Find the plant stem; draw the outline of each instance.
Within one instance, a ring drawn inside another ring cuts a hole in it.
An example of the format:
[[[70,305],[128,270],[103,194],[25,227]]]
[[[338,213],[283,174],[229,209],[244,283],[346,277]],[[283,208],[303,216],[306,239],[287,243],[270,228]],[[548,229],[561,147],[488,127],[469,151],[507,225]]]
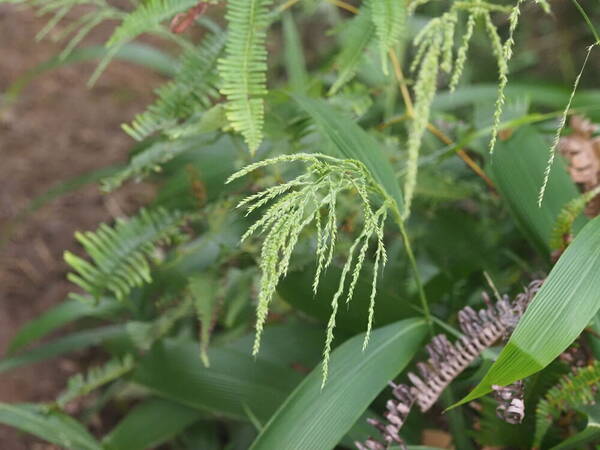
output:
[[[391,207],[394,218],[399,228],[403,241],[414,278],[417,285],[419,298],[425,319],[429,329],[430,335],[434,336],[433,322],[424,288],[418,269],[412,246],[401,215],[397,206],[394,201]]]

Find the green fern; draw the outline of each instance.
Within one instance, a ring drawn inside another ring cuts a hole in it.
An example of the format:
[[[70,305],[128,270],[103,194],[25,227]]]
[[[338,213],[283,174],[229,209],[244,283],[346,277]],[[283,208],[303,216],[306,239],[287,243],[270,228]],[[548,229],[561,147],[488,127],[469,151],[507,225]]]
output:
[[[269,23],[268,6],[272,4],[272,0],[229,0],[227,7],[227,18],[229,25],[226,46],[226,56],[219,61],[219,72],[222,79],[221,93],[227,98],[226,110],[228,119],[232,127],[243,135],[251,153],[255,153],[263,138],[264,106],[263,96],[267,93],[266,83],[267,55],[265,46],[266,34]]]
[[[387,54],[400,40],[406,29],[406,18],[407,12],[405,0],[370,0],[370,6],[372,19],[376,32],[378,38],[383,71],[387,76],[388,72],[388,59]]]
[[[259,265],[261,272],[257,311],[256,334],[253,353],[258,353],[261,335],[278,281],[287,274],[292,253],[303,230],[313,222],[316,228],[316,255],[317,265],[312,288],[316,292],[322,274],[332,262],[337,239],[336,199],[342,192],[349,191],[357,194],[363,217],[363,228],[350,247],[342,272],[337,290],[332,300],[332,312],[328,323],[323,365],[323,384],[327,378],[329,358],[340,298],[345,294],[346,304],[351,300],[364,263],[371,237],[377,241],[367,329],[364,345],[368,343],[373,319],[376,290],[376,279],[380,266],[384,266],[387,258],[383,240],[383,229],[389,206],[378,184],[374,182],[366,168],[359,161],[339,159],[320,154],[305,154],[301,153],[269,159],[248,166],[230,177],[230,182],[260,168],[278,163],[299,161],[308,164],[307,171],[293,180],[267,189],[243,200],[237,207],[246,207],[248,214],[262,207],[267,207],[261,218],[252,225],[242,237],[242,242],[256,232],[265,233]],[[383,203],[375,209],[371,199],[372,194]]]
[[[134,359],[132,355],[128,354],[122,358],[114,358],[110,360],[104,365],[90,369],[85,376],[80,373],[72,377],[68,380],[67,389],[56,399],[56,404],[59,408],[63,409],[72,401],[79,397],[86,395],[102,386],[111,382],[123,376],[134,368]]]
[[[123,129],[136,140],[142,140],[157,131],[167,129],[190,117],[197,112],[207,109],[214,99],[218,97],[216,63],[224,47],[225,34],[211,34],[204,37],[201,45],[184,51],[180,60],[180,68],[174,80],[161,86],[156,92],[158,98],[144,113],[137,115],[131,125],[123,125]]]
[[[558,419],[563,412],[583,406],[595,403],[597,392],[597,388],[600,383],[600,362],[596,361],[588,367],[575,370],[574,372],[564,377],[558,384],[548,391],[544,398],[538,404],[536,411],[536,427],[533,447],[539,448],[546,433],[554,420]]]
[[[173,239],[179,239],[183,236],[178,229],[184,220],[183,214],[159,208],[154,210],[142,209],[138,215],[128,220],[118,219],[114,228],[102,223],[95,232],[76,232],[76,237],[92,260],[92,264],[68,251],[64,255],[65,260],[75,271],[68,274],[68,279],[81,287],[97,299],[108,291],[113,293],[119,300],[124,299],[131,289],[151,281],[151,270],[148,259],[154,252],[158,243],[170,243]]]
[[[336,80],[329,90],[328,95],[334,95],[343,86],[354,77],[365,50],[373,38],[375,29],[371,20],[369,8],[362,8],[358,15],[349,22],[344,33],[344,45],[335,60],[335,65],[339,74]]]
[[[588,202],[598,195],[600,192],[600,185],[594,189],[583,194],[571,200],[560,212],[555,222],[550,239],[550,245],[552,249],[564,249],[566,244],[565,237],[570,236],[572,232],[572,227],[574,222],[577,218],[584,210]]]

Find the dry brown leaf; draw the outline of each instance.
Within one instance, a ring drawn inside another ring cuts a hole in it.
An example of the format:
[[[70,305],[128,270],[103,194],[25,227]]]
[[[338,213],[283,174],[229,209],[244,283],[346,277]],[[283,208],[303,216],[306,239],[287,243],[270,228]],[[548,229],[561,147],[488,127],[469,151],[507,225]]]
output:
[[[599,129],[597,125],[593,124],[587,119],[581,116],[573,116],[570,121],[570,125],[573,131],[572,134],[565,136],[560,139],[559,146],[560,151],[569,163],[569,172],[574,182],[580,185],[583,191],[586,192],[594,188],[600,184],[600,137],[592,137],[593,133]],[[594,217],[600,214],[600,194],[588,203],[585,212],[589,217]]]

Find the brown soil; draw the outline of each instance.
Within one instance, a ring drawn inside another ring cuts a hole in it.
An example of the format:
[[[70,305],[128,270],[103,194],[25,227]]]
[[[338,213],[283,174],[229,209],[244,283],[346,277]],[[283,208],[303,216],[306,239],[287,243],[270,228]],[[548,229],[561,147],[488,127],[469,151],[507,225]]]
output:
[[[120,124],[129,120],[152,99],[152,90],[161,79],[148,70],[123,63],[114,62],[92,90],[84,86],[95,65],[86,63],[71,66],[47,73],[35,80],[26,88],[18,102],[8,110],[0,113],[0,233],[4,234],[17,215],[31,200],[59,182],[95,169],[126,160],[128,150],[133,141],[120,130]],[[141,186],[129,187],[111,196],[101,194],[94,185],[69,194],[47,205],[16,226],[8,241],[0,249],[0,355],[4,354],[8,342],[18,329],[29,320],[61,301],[72,287],[65,279],[67,269],[61,257],[65,249],[78,249],[72,234],[79,229],[94,229],[98,223],[132,210],[148,198],[149,190]],[[0,92],[4,91],[20,74],[58,53],[62,44],[46,40],[38,43],[33,38],[46,21],[30,11],[9,5],[0,5]],[[80,354],[60,358],[0,375],[0,402],[31,402],[52,400],[64,386],[67,378],[84,364]],[[6,427],[0,426],[0,448],[4,450],[22,450],[52,448]],[[111,31],[107,28],[99,30],[88,41],[98,44]]]

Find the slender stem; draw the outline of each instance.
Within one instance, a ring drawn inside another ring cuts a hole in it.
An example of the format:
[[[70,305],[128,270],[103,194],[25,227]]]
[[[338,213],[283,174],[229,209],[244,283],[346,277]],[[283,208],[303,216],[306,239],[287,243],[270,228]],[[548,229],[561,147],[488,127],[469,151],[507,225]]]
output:
[[[358,14],[359,10],[356,7],[341,0],[326,0],[330,3],[340,8],[348,11],[354,14]]]
[[[414,110],[412,100],[409,92],[407,86],[403,73],[402,69],[396,54],[391,48],[389,54],[394,70],[395,75],[407,110],[407,114],[410,118],[414,117]]]
[[[405,227],[404,222],[396,204],[394,202],[391,208],[395,220],[399,228],[414,278],[417,285],[419,298],[425,319],[432,337],[434,336],[433,322],[424,288],[419,272],[408,234]]]

